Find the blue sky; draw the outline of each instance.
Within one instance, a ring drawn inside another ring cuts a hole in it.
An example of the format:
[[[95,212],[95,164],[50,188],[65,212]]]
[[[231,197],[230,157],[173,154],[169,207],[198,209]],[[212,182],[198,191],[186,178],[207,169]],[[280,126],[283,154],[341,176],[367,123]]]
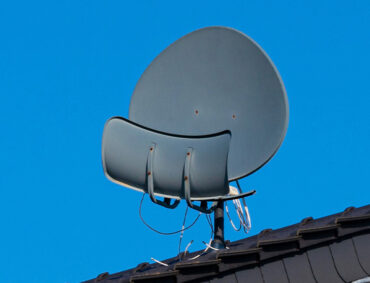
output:
[[[89,279],[105,271],[112,273],[127,269],[154,258],[164,259],[177,254],[178,237],[159,236],[146,228],[139,220],[138,209],[141,194],[111,183],[104,177],[101,162],[101,136],[105,120],[114,115],[127,117],[131,94],[140,75],[155,56],[169,44],[188,32],[210,25],[224,25],[238,29],[255,39],[269,55],[279,70],[287,90],[290,106],[290,123],[286,139],[276,156],[264,167],[241,182],[245,190],[256,189],[258,194],[247,199],[252,218],[252,235],[265,228],[276,228],[295,223],[308,216],[319,217],[338,212],[349,206],[362,206],[369,203],[370,195],[369,185],[370,93],[369,83],[370,49],[370,1],[347,1],[152,1],[3,1],[0,8],[0,118],[1,125],[0,200],[0,282],[77,282]],[[160,229],[170,231],[180,228],[185,206],[171,212],[154,206],[147,200],[142,211],[148,222]],[[184,245],[194,238],[191,250],[203,249],[202,240],[208,241],[211,232],[203,218],[193,229],[185,233]],[[246,236],[232,231],[226,222],[226,239],[235,240]],[[197,213],[191,212],[189,220]]]

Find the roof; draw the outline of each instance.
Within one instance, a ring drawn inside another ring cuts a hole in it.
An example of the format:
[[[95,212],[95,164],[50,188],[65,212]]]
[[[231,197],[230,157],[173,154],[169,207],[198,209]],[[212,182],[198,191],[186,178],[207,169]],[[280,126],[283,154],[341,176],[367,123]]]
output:
[[[176,257],[164,261],[168,266],[157,264],[140,263],[136,268],[113,274],[103,273],[96,278],[85,282],[113,283],[138,282],[243,282],[263,283],[296,282],[302,283],[327,282],[349,282],[370,276],[370,205],[359,208],[349,207],[340,213],[317,219],[309,217],[296,224],[275,230],[265,229],[257,235],[227,244],[228,249],[210,252],[201,256],[195,260],[189,260],[200,251],[184,256],[181,261]]]

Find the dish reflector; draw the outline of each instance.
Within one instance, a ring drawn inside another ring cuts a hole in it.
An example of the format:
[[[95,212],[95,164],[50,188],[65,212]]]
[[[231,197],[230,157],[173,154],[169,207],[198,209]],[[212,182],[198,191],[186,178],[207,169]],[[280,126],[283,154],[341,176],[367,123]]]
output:
[[[222,27],[208,27],[193,32],[179,39],[157,56],[145,71],[136,85],[131,101],[129,113],[129,119],[134,122],[159,131],[171,134],[195,136],[212,134],[227,130],[231,132],[230,149],[227,164],[229,181],[241,178],[252,173],[269,161],[279,148],[286,134],[288,123],[288,102],[284,86],[277,70],[265,52],[252,39],[240,32],[230,28]]]

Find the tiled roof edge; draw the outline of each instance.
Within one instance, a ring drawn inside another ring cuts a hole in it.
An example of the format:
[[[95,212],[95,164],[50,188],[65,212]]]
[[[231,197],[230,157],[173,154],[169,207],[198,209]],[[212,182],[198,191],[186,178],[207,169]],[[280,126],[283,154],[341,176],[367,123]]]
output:
[[[305,250],[313,248],[319,245],[329,244],[338,240],[356,235],[370,232],[370,205],[355,209],[352,207],[345,210],[341,213],[317,219],[306,218],[298,225],[294,226],[295,236],[287,236],[280,238],[277,230],[271,239],[263,239],[268,235],[274,231],[270,229],[265,229],[257,237],[256,246],[242,249],[231,248],[214,253],[215,258],[200,258],[196,261],[185,261],[174,264],[170,266],[165,270],[160,271],[156,268],[149,270],[135,270],[136,273],[130,272],[127,276],[128,280],[123,282],[149,282],[151,279],[158,278],[168,279],[168,282],[184,282],[204,278],[211,274],[227,272],[238,269],[257,265],[269,260],[280,258]],[[327,219],[326,225],[321,224],[323,218]],[[102,282],[109,277],[105,274]],[[309,227],[303,227],[309,222]],[[247,238],[241,241],[250,239]]]

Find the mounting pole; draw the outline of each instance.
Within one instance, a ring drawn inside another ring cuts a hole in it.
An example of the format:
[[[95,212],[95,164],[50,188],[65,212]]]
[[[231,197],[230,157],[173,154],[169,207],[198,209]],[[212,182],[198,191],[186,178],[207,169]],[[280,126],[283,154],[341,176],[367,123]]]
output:
[[[223,249],[225,248],[224,235],[224,202],[223,200],[219,200],[216,207],[214,211],[214,235],[213,240],[211,244],[212,247],[216,249]]]

